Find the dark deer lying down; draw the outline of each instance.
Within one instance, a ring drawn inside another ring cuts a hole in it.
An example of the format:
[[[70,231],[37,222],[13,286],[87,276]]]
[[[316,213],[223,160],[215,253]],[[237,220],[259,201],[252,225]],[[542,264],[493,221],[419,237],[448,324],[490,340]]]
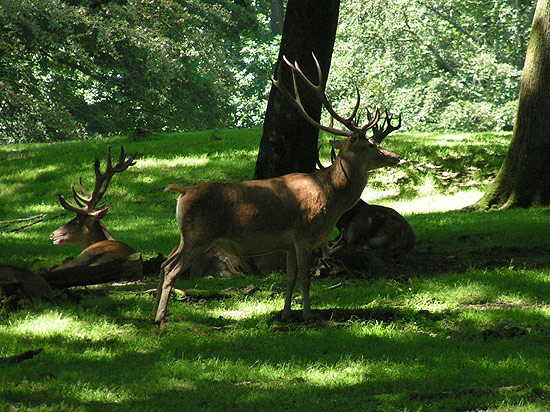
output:
[[[377,205],[372,205],[361,201],[344,214],[336,225],[343,234],[343,240],[348,244],[355,244],[368,246],[370,248],[391,254],[398,254],[410,252],[414,247],[416,238],[413,230],[408,222],[397,212],[391,208]]]
[[[132,247],[115,239],[100,220],[109,212],[106,204],[96,207],[105,193],[114,175],[124,171],[134,164],[137,153],[133,154],[126,160],[127,155],[122,146],[120,157],[116,165],[112,165],[111,147],[109,146],[108,151],[106,169],[103,174],[100,170],[100,162],[97,156],[94,163],[95,185],[91,194],[84,186],[80,177],[79,182],[82,194],[78,193],[73,183],[72,188],[73,196],[76,206],[70,205],[60,193],[59,198],[60,204],[68,211],[76,212],[76,216],[67,223],[54,231],[50,237],[54,245],[71,244],[80,244],[85,248],[79,256],[56,267],[54,271],[73,267],[104,263],[124,256],[128,256],[136,252]]]
[[[360,199],[355,206],[344,213],[335,226],[342,232],[342,240],[347,244],[363,245],[373,249],[381,250],[385,253],[396,254],[406,253],[412,250],[416,240],[414,232],[408,222],[396,211],[388,207],[368,204]],[[372,129],[373,133],[372,138],[379,143],[390,133],[401,128],[401,116],[397,125],[392,125],[392,118],[387,112],[382,126],[374,125]],[[331,160],[334,164],[336,157],[335,148],[340,148],[341,141],[332,141]],[[317,162],[319,169],[325,169],[318,157]],[[372,120],[372,115],[367,111],[369,120]]]
[[[186,272],[195,260],[211,248],[218,247],[238,256],[260,255],[279,251],[286,252],[287,287],[282,319],[290,319],[292,294],[298,274],[302,280],[303,290],[303,320],[310,320],[312,316],[309,294],[310,282],[310,266],[312,250],[326,245],[337,221],[345,212],[356,204],[367,182],[369,170],[398,164],[400,160],[397,155],[383,148],[373,139],[366,137],[366,132],[376,125],[380,117],[379,109],[368,124],[360,128],[354,121],[359,107],[359,96],[351,117],[343,118],[334,111],[325,94],[326,84],[315,56],[313,56],[317,65],[319,85],[314,85],[306,78],[298,67],[285,60],[286,64],[291,68],[294,80],[295,98],[278,80],[272,79],[273,83],[296,107],[307,120],[316,127],[336,135],[347,137],[341,145],[341,149],[333,165],[324,170],[309,174],[296,173],[265,180],[252,180],[239,183],[206,183],[188,187],[172,184],[165,190],[174,190],[180,193],[177,203],[176,216],[181,234],[181,241],[161,267],[160,279],[154,311],[154,321],[164,325],[169,297],[176,278]],[[301,104],[296,85],[296,76],[300,77],[316,94],[330,114],[349,130],[342,130],[319,124],[308,115]]]

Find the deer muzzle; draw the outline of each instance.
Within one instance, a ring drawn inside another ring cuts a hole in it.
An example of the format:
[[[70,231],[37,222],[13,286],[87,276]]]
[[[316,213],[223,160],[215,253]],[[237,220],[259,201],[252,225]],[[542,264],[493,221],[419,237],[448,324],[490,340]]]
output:
[[[51,233],[50,238],[50,239],[54,245],[60,245],[65,242],[65,240],[67,233],[66,231],[59,229],[58,229]]]

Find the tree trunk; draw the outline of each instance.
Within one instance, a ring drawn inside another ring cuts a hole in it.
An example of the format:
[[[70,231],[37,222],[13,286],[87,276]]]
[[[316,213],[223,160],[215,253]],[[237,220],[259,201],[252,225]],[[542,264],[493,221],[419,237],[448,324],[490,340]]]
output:
[[[474,207],[480,209],[496,208],[503,209],[513,207],[527,207],[538,204],[543,205],[550,205],[550,0],[538,0],[527,50],[520,93],[518,110],[514,127],[513,135],[508,154],[495,180],[483,197]]]
[[[318,132],[316,128],[309,124],[275,87],[272,87],[267,108],[254,177],[258,179],[273,177],[293,172],[314,172],[316,163]],[[292,62],[297,61],[306,76],[316,83],[317,73],[311,53],[314,52],[326,77],[329,71],[336,32],[340,4],[339,0],[289,0],[288,2],[277,66],[281,64],[283,54]],[[299,87],[303,105],[312,118],[319,120],[321,112],[321,103],[306,87]],[[292,91],[292,81],[290,71],[286,66],[282,66],[281,75],[283,84]]]
[[[270,19],[270,24],[272,35],[274,36],[281,35],[283,27],[284,9],[283,0],[271,0]]]

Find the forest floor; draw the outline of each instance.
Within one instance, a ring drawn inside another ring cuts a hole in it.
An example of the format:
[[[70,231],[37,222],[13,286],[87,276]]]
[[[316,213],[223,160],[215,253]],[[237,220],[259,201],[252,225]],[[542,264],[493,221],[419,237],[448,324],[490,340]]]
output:
[[[390,206],[403,213],[415,231],[418,243],[410,254],[396,260],[374,255],[357,275],[315,277],[312,286],[313,322],[301,322],[301,297],[296,292],[292,322],[282,323],[278,317],[284,301],[285,275],[210,277],[177,280],[177,289],[226,290],[225,298],[207,300],[176,296],[170,301],[168,326],[162,331],[150,321],[154,297],[148,291],[157,285],[153,274],[140,281],[68,289],[49,301],[0,302],[0,410],[15,411],[337,411],[546,411],[550,409],[550,234],[550,208],[467,213],[461,210],[481,194],[495,175],[507,149],[509,134],[405,134],[388,138],[387,147],[409,160],[403,168],[378,172],[371,180],[364,199]],[[0,146],[0,222],[44,213],[44,220],[30,227],[13,232],[21,223],[0,224],[0,263],[17,264],[36,271],[50,267],[79,252],[78,247],[55,247],[48,242],[49,233],[69,218],[57,204],[57,193],[69,194],[71,182],[91,181],[93,159],[106,153],[107,143],[141,153],[137,164],[113,180],[107,195],[111,211],[104,221],[116,237],[142,251],[146,259],[169,252],[179,239],[174,219],[174,197],[161,191],[170,182],[186,184],[212,180],[235,181],[252,176],[259,130],[217,130],[218,141],[209,138],[212,132],[158,135],[138,142],[124,137],[40,145]],[[5,359],[34,350],[32,359],[10,363]],[[329,150],[321,150],[325,161]]]

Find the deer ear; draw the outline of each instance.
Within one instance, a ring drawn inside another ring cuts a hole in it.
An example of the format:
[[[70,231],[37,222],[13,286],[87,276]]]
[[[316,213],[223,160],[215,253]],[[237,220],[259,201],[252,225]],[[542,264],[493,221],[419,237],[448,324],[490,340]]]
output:
[[[107,208],[109,207],[105,207],[93,212],[90,212],[89,215],[93,217],[95,220],[99,220],[103,218],[107,213],[109,209]]]

